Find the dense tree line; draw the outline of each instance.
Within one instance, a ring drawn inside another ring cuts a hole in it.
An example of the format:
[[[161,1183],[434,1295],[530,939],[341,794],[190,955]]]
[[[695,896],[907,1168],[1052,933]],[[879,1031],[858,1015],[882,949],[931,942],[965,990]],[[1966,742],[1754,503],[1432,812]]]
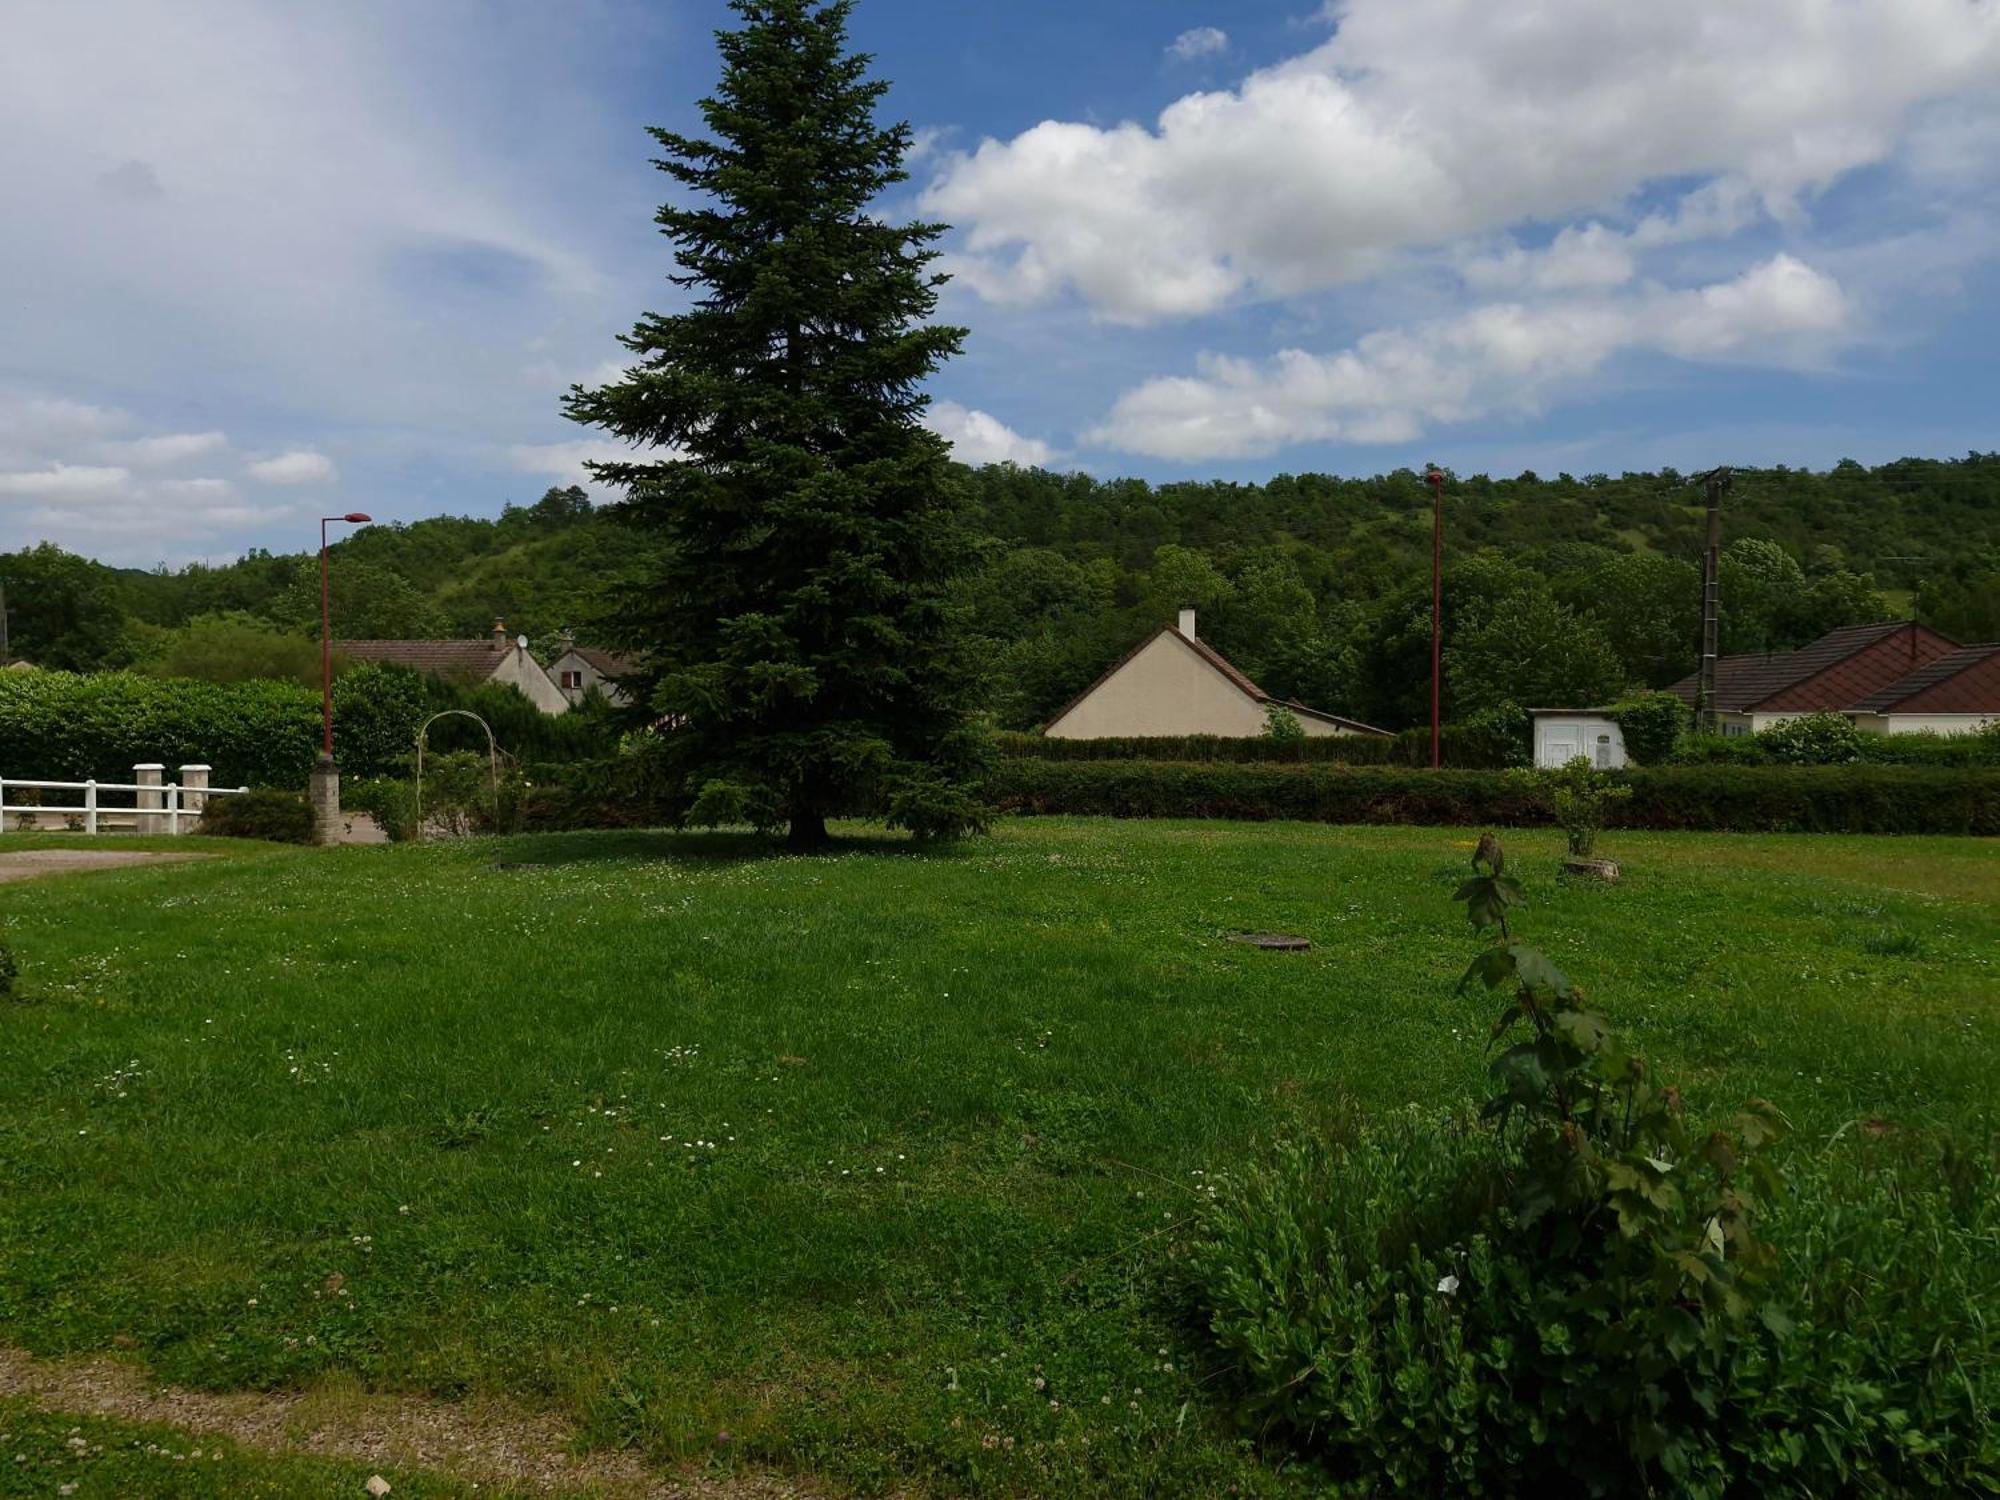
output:
[[[1202,633],[1272,692],[1395,728],[1421,721],[1428,707],[1430,499],[1414,471],[1353,480],[1320,475],[1279,476],[1264,484],[1148,483],[1002,467],[958,471],[984,551],[961,593],[992,667],[990,702],[1008,727],[1039,724],[1143,634],[1187,603],[1199,609]],[[1695,665],[1701,492],[1673,472],[1573,478],[1454,476],[1447,490],[1447,695],[1455,718],[1497,705],[1601,699],[1625,686],[1670,683]],[[1839,625],[1912,613],[1963,641],[2000,639],[2000,453],[1958,459],[1739,472],[1725,506],[1724,643],[1727,651],[1785,650]],[[335,545],[342,636],[478,635],[499,615],[543,646],[565,625],[607,643],[616,635],[601,603],[607,582],[629,575],[647,542],[571,488],[490,519],[451,517],[366,528]],[[317,630],[317,559],[256,552],[230,565],[148,573],[116,570],[43,546],[0,556],[16,657],[76,669],[261,652],[285,661],[269,633],[309,639]],[[239,647],[218,638],[230,628],[246,633]]]

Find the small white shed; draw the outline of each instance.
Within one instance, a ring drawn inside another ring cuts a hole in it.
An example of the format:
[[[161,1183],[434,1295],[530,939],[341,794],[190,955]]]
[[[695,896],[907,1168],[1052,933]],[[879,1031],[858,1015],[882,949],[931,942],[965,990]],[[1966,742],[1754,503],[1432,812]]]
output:
[[[1605,709],[1531,709],[1534,765],[1539,768],[1556,768],[1582,756],[1601,769],[1618,769],[1629,765],[1621,728]]]

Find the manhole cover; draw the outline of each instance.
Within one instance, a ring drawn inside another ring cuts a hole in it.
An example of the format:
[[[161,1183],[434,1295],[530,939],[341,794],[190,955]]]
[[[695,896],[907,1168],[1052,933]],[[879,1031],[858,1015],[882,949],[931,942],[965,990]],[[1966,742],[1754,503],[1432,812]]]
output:
[[[1312,945],[1308,939],[1299,936],[1274,933],[1246,933],[1230,935],[1230,941],[1273,952],[1308,952]]]

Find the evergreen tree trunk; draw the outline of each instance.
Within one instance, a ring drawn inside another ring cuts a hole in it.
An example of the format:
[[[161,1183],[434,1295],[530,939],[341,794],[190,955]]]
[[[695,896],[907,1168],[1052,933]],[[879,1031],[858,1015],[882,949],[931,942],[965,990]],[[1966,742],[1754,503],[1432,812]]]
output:
[[[815,812],[795,812],[791,819],[786,842],[788,849],[801,852],[820,850],[830,846],[831,840],[824,816]]]
[[[623,341],[636,360],[619,383],[569,394],[568,415],[667,456],[591,467],[600,479],[625,488],[622,515],[660,541],[660,567],[620,601],[628,646],[641,666],[624,684],[646,704],[689,822],[788,827],[794,847],[826,842],[824,808],[874,809],[922,837],[980,829],[988,816],[975,791],[991,748],[974,718],[985,679],[951,588],[975,557],[964,489],[943,442],[922,425],[925,379],[961,345],[963,330],[931,323],[943,277],[929,270],[942,225],[885,223],[871,207],[883,191],[901,181],[911,130],[874,120],[887,85],[867,79],[867,60],[846,50],[850,0],[731,0],[744,26],[718,36],[724,76],[702,109],[713,140],[655,130],[661,168],[692,193],[658,211],[694,305],[680,314],[645,314]]]

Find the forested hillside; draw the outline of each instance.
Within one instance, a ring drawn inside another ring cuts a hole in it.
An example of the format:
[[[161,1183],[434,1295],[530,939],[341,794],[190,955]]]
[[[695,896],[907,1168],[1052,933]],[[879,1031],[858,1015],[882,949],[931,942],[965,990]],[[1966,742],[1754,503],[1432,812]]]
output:
[[[1394,728],[1421,720],[1428,707],[1430,497],[1409,470],[1357,481],[1307,474],[1251,484],[1141,482],[997,467],[962,473],[988,539],[983,566],[964,586],[974,625],[992,641],[992,705],[1008,727],[1039,723],[1147,630],[1187,603],[1199,609],[1202,633],[1271,691]],[[1447,490],[1447,695],[1454,718],[1503,705],[1597,700],[1630,685],[1666,683],[1692,669],[1697,631],[1701,492],[1678,473],[1453,479]],[[1740,471],[1725,506],[1725,650],[1785,649],[1839,625],[1911,612],[1962,640],[2000,639],[2000,453],[1955,460]],[[365,528],[336,544],[338,634],[352,636],[475,635],[501,616],[543,648],[567,625],[587,641],[622,646],[604,587],[638,562],[637,539],[573,488],[490,519],[451,517]],[[42,548],[0,556],[16,657],[71,668],[163,664],[213,677],[251,659],[312,666],[296,644],[317,634],[317,570],[313,556],[254,553],[229,566],[126,572]]]

